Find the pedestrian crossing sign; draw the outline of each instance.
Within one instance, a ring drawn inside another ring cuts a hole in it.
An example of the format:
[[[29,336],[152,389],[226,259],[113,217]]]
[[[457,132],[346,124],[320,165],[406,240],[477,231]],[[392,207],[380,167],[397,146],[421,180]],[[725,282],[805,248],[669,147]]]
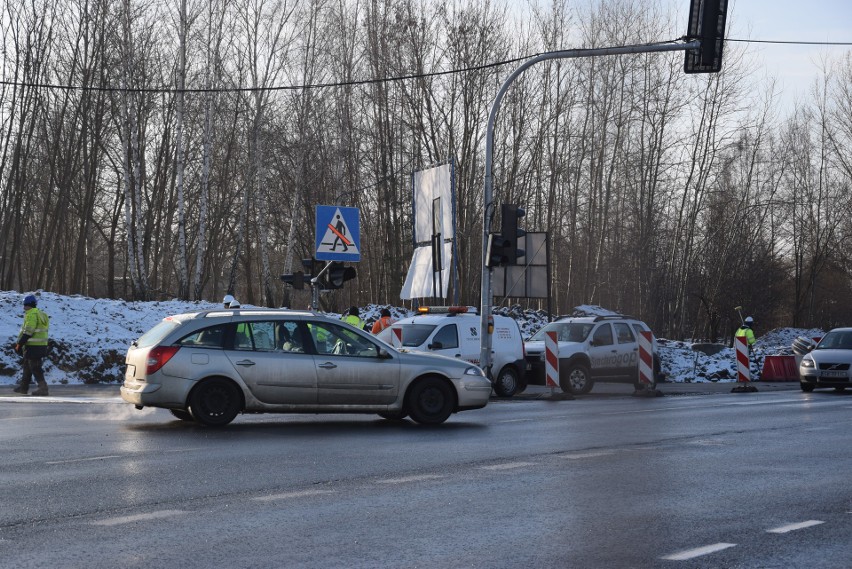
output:
[[[356,262],[360,260],[360,243],[359,208],[350,207],[316,205],[316,243],[315,258],[319,260]]]

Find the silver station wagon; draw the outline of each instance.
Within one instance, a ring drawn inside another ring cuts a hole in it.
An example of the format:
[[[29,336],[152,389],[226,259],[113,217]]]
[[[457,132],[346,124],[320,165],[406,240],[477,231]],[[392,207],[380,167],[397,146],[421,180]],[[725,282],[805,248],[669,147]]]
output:
[[[270,309],[218,310],[168,316],[132,344],[127,353],[125,380],[120,392],[123,399],[139,408],[152,407],[168,408],[175,417],[212,426],[228,425],[239,413],[375,413],[391,421],[409,417],[421,424],[441,424],[454,412],[486,407],[492,386],[478,366],[441,356],[400,351],[369,334],[344,323],[310,312]]]

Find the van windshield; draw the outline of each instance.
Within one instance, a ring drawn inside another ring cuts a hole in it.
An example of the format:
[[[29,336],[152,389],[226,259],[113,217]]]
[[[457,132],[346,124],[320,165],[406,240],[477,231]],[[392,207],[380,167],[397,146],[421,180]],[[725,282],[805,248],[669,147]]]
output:
[[[545,332],[553,331],[557,332],[557,340],[565,342],[581,342],[585,341],[595,324],[592,323],[562,323],[554,322],[542,328],[531,337],[529,341],[545,341]]]
[[[416,324],[412,324],[410,325],[402,326],[402,347],[417,347],[422,345],[428,338],[436,327],[436,325]]]

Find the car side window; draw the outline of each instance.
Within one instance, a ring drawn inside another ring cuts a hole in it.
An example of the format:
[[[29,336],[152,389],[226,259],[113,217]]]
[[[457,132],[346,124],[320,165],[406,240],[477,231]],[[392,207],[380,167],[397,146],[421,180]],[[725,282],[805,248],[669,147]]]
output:
[[[614,325],[617,339],[619,344],[634,343],[636,341],[632,331],[629,325],[625,323],[615,323]]]
[[[233,349],[238,350],[246,350],[250,351],[254,349],[254,345],[252,340],[251,327],[249,322],[241,322],[236,324],[233,345]]]
[[[459,344],[457,326],[454,324],[449,324],[440,329],[433,338],[432,342],[441,344],[443,349],[458,348]]]
[[[378,346],[368,339],[351,330],[332,323],[318,322],[311,322],[309,326],[318,354],[323,355],[330,355],[378,358]]]
[[[260,322],[251,322],[250,326],[254,343],[254,349],[258,351],[273,351],[275,348],[275,323],[271,321],[264,321]]]
[[[593,332],[592,341],[593,345],[598,346],[613,345],[613,333],[610,324],[606,323],[607,324],[602,324]]]
[[[647,331],[641,324],[635,323],[633,325],[637,337],[641,336],[641,333]]]
[[[294,321],[276,322],[275,349],[279,351],[294,353],[304,353],[304,342],[302,337],[301,330],[297,322]]]
[[[212,327],[202,329],[186,336],[177,342],[179,345],[186,346],[212,348],[222,348],[225,335],[226,324]]]

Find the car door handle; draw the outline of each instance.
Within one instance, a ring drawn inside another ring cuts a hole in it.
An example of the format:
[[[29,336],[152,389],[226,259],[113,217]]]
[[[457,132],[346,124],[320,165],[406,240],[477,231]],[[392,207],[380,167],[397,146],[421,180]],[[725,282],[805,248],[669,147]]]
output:
[[[318,367],[325,369],[333,369],[337,367],[335,363],[329,362],[324,362],[326,363],[319,364]]]
[[[255,362],[245,359],[247,360],[243,360],[236,362],[236,365],[248,367],[255,365]]]

